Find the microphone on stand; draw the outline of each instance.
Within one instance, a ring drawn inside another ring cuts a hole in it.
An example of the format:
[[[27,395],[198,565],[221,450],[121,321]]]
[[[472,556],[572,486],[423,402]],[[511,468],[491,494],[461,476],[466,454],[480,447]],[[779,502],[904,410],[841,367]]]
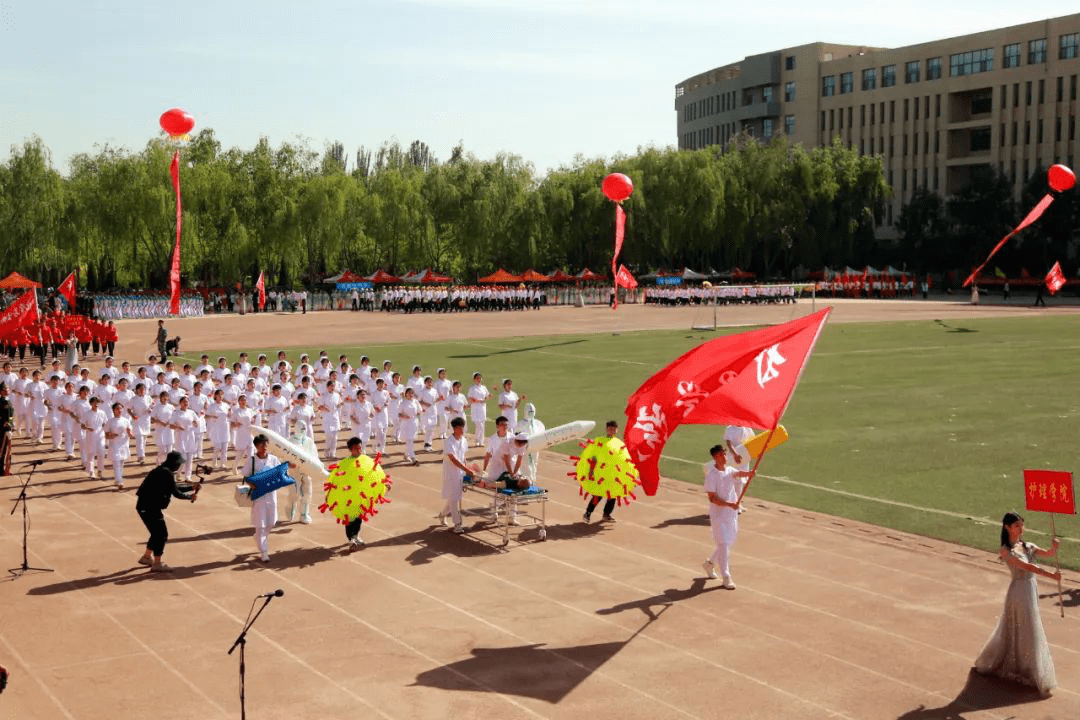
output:
[[[273,592],[259,595],[258,598],[266,598],[281,597],[284,595],[284,591],[282,589],[278,589]]]
[[[39,466],[45,463],[47,461],[44,459],[37,459],[39,460],[27,461],[21,464],[24,464],[22,465]]]

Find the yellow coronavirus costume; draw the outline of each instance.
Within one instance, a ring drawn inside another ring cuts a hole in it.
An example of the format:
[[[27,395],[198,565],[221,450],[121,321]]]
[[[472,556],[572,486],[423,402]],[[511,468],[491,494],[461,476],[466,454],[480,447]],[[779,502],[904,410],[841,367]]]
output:
[[[335,464],[329,465],[330,474],[324,484],[326,500],[318,509],[323,513],[330,512],[339,524],[347,524],[359,516],[366,521],[378,512],[376,506],[390,501],[386,496],[391,486],[391,480],[376,460],[364,454],[357,457],[348,457]]]
[[[623,442],[617,438],[599,437],[580,443],[582,450],[581,456],[572,456],[571,460],[576,462],[576,469],[567,475],[576,477],[581,485],[579,494],[617,500],[619,506],[637,498],[633,491],[639,482],[638,472]]]

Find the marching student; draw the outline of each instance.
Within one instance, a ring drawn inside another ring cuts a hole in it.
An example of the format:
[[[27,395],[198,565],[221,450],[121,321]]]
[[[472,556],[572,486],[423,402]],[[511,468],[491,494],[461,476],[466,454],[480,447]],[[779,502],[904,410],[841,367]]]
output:
[[[615,521],[612,514],[617,502],[616,498],[608,498],[603,509],[603,520],[610,522]],[[599,496],[592,496],[586,508],[583,518],[585,523],[589,523],[592,514],[596,507],[603,498]],[[612,438],[616,437],[618,428],[618,423],[613,420],[609,420],[606,424],[605,429],[607,438]]]
[[[498,400],[499,413],[508,419],[510,428],[516,428],[518,408],[521,401],[527,399],[525,396],[520,397],[512,390],[512,380],[508,378],[503,380],[502,387]]]
[[[218,389],[213,392],[212,398],[206,405],[205,413],[207,428],[212,449],[212,456],[215,468],[226,468],[230,434],[229,417],[230,406],[224,402],[224,395],[222,389]]]
[[[129,412],[131,416],[135,441],[136,457],[140,465],[145,462],[145,441],[151,434],[152,427],[151,422],[152,406],[152,399],[147,393],[147,386],[142,382],[136,382],[134,396],[130,399]]]
[[[252,502],[251,519],[255,532],[255,541],[263,563],[269,562],[270,558],[268,548],[269,535],[277,520],[277,490],[266,493]],[[243,475],[245,478],[267,469],[280,465],[282,461],[267,451],[267,439],[265,435],[260,434],[249,440],[253,450],[249,461],[245,459]],[[247,483],[253,488],[253,484]]]
[[[421,411],[419,432],[423,435],[425,451],[431,451],[433,438],[437,421],[437,412],[438,394],[434,387],[432,378],[428,376],[423,379],[423,385],[420,390],[416,392],[416,399],[420,402]]]
[[[398,406],[399,432],[405,444],[404,459],[412,465],[419,465],[418,461],[415,456],[414,446],[418,428],[418,419],[421,413],[420,404],[415,397],[415,391],[411,386],[404,389],[404,396]]]
[[[328,459],[334,459],[336,455],[337,436],[340,429],[340,418],[339,411],[342,401],[340,394],[336,390],[334,380],[328,378],[325,382],[325,391],[320,394],[317,401],[320,418],[325,441],[324,457]]]
[[[453,385],[447,378],[447,373],[445,368],[438,368],[437,377],[433,384],[437,394],[436,408],[437,414],[437,431],[439,439],[446,439],[449,427],[449,417],[447,413],[447,402],[451,394]]]
[[[463,478],[471,472],[466,463],[466,455],[468,448],[468,442],[464,435],[465,427],[465,420],[459,416],[451,420],[451,435],[446,439],[442,464],[443,480],[442,497],[447,501],[438,517],[440,523],[444,525],[448,517],[453,519],[453,533],[460,534],[464,532],[461,513],[461,502],[463,494]]]
[[[361,455],[366,452],[366,445],[371,435],[372,425],[375,412],[372,404],[368,399],[366,390],[361,388],[356,391],[356,398],[350,408],[352,415],[350,421],[358,441]],[[353,447],[349,446],[350,452]]]
[[[232,431],[235,435],[234,452],[234,472],[239,475],[251,457],[254,449],[253,443],[252,424],[254,417],[254,411],[247,406],[247,399],[245,395],[239,395],[236,406],[232,407],[229,413],[229,424]]]
[[[173,432],[170,426],[171,418],[175,408],[170,402],[168,392],[162,391],[157,397],[158,401],[151,413],[151,423],[155,431],[155,443],[157,447],[158,464],[163,463],[168,453],[173,450],[174,440]]]
[[[176,408],[173,412],[169,423],[175,438],[175,449],[180,452],[184,459],[182,470],[185,480],[190,481],[197,447],[198,431],[198,418],[195,412],[190,409],[188,396],[181,396]]]
[[[289,401],[283,396],[281,384],[276,383],[272,386],[270,396],[264,401],[264,412],[266,416],[268,428],[284,437],[288,435],[287,416],[289,409]]]
[[[385,452],[386,437],[388,428],[389,404],[389,395],[385,389],[383,378],[379,377],[376,381],[376,389],[372,394],[371,401],[374,413],[372,423],[374,451],[379,454]]]
[[[351,550],[363,546],[363,541],[360,537],[360,533],[363,520],[362,515],[357,513],[356,517],[349,522],[345,528],[346,539]],[[363,443],[359,437],[351,437],[346,444],[351,457],[356,458],[363,454]]]
[[[120,489],[124,488],[123,475],[123,469],[124,463],[130,456],[129,442],[133,437],[131,420],[123,415],[124,406],[119,402],[115,402],[112,407],[112,416],[105,426],[105,437],[108,443],[109,454],[113,469],[116,487]]]
[[[477,447],[483,446],[485,435],[487,412],[486,402],[489,396],[489,391],[483,384],[482,374],[476,371],[473,375],[473,384],[466,395],[469,402],[471,418],[474,424],[474,431],[475,443]]]
[[[310,440],[314,443],[314,435],[313,433],[315,410],[309,402],[309,397],[307,392],[298,389],[294,397],[293,406],[289,415],[289,426],[296,425],[295,432],[307,435]]]
[[[100,400],[96,397],[89,398],[90,409],[83,414],[81,421],[84,441],[86,445],[86,470],[91,479],[97,479],[104,475],[105,455],[105,434],[104,427],[108,419],[104,411],[99,408]]]

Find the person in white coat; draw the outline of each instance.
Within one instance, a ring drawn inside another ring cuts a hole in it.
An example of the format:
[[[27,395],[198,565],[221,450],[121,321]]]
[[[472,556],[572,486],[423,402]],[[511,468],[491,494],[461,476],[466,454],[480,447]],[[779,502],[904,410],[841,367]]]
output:
[[[151,434],[152,429],[151,422],[151,415],[153,406],[151,397],[147,394],[147,386],[142,382],[136,382],[134,394],[130,402],[129,411],[132,421],[135,444],[136,458],[140,465],[145,462],[145,441]]]
[[[99,409],[100,400],[95,397],[89,398],[90,410],[84,413],[81,422],[83,433],[83,441],[86,446],[86,454],[87,460],[86,469],[89,476],[94,480],[104,475],[105,455],[105,426],[108,420],[107,416],[103,410]]]
[[[420,402],[421,412],[419,427],[419,432],[423,437],[425,451],[431,451],[438,417],[437,403],[439,397],[431,377],[427,376],[423,380],[423,385],[416,393],[416,399]]]
[[[451,420],[451,434],[445,441],[442,467],[443,481],[442,496],[446,502],[438,517],[440,523],[445,523],[449,517],[453,523],[453,532],[459,534],[464,532],[461,513],[461,502],[463,494],[463,478],[472,472],[466,464],[466,455],[468,448],[468,441],[465,436],[465,420],[459,417]]]
[[[374,412],[372,420],[373,448],[378,454],[385,452],[386,437],[388,428],[389,410],[389,395],[385,388],[385,383],[381,377],[376,380],[376,390],[372,393],[371,400]]]
[[[421,407],[415,396],[415,392],[412,387],[406,387],[401,401],[398,405],[399,430],[401,437],[405,444],[404,460],[413,465],[417,465],[418,461],[415,456],[415,442],[418,430],[418,423],[421,412]]]
[[[237,405],[230,410],[229,417],[230,428],[235,435],[234,455],[235,465],[234,470],[237,474],[248,475],[243,470],[248,464],[254,450],[253,443],[252,425],[255,414],[253,410],[247,406],[247,399],[245,395],[239,395]]]
[[[355,434],[360,443],[359,448],[361,454],[366,453],[366,445],[371,435],[371,427],[375,413],[373,406],[368,397],[365,389],[361,388],[356,391],[356,400],[352,404],[350,421]]]
[[[134,438],[131,420],[123,415],[124,406],[119,402],[115,402],[112,407],[112,416],[105,426],[105,436],[114,473],[114,480],[117,488],[124,488],[123,467],[125,462],[130,456],[130,440]]]
[[[48,387],[44,394],[44,399],[48,412],[48,422],[54,451],[59,451],[63,445],[66,427],[66,420],[61,412],[62,398],[65,393],[65,389],[61,384],[59,375],[53,374],[49,380]]]
[[[437,372],[437,376],[433,384],[437,394],[436,410],[437,412],[437,437],[440,439],[446,439],[449,427],[449,417],[447,413],[447,402],[451,393],[453,384],[447,378],[447,374],[445,368],[439,368]]]
[[[713,462],[704,465],[705,475],[704,488],[709,501],[710,528],[717,548],[703,566],[707,577],[715,579],[719,575],[723,580],[723,588],[735,589],[730,569],[730,552],[736,540],[738,529],[738,515],[740,491],[743,485],[743,478],[750,478],[751,472],[741,471],[727,464],[725,446],[716,444],[709,450]]]
[[[25,390],[29,400],[30,430],[30,437],[37,445],[43,442],[45,425],[48,414],[45,396],[49,386],[41,380],[41,374],[40,370],[33,370],[31,377],[31,382],[27,384]]]
[[[69,381],[64,384],[64,394],[60,396],[58,403],[59,409],[64,426],[64,449],[67,460],[74,460],[74,445],[79,425],[78,421],[74,414],[74,404],[77,399],[73,384]]]
[[[314,408],[309,402],[309,397],[307,391],[298,391],[295,395],[293,401],[293,406],[290,412],[289,419],[289,425],[293,428],[293,432],[303,432],[314,444],[314,436],[313,432],[315,412]]]
[[[168,391],[161,391],[157,398],[158,402],[154,407],[151,414],[151,423],[154,429],[158,456],[158,464],[163,463],[168,453],[173,450],[175,440],[171,424],[171,419],[175,408],[169,401]]]
[[[282,393],[282,387],[280,383],[276,383],[272,386],[270,396],[264,401],[264,414],[266,418],[268,428],[283,437],[288,435],[287,423],[288,419],[289,403]]]
[[[224,394],[221,389],[217,389],[206,407],[205,414],[209,438],[212,449],[212,456],[215,468],[225,468],[227,463],[227,456],[229,445],[230,432],[229,417],[230,406],[224,402]]]
[[[174,433],[175,440],[174,447],[185,459],[180,471],[186,480],[190,481],[197,447],[198,431],[198,417],[194,411],[190,409],[189,400],[186,395],[180,397],[177,407],[173,412],[170,421],[170,426]]]
[[[500,415],[506,417],[509,423],[511,429],[516,428],[518,420],[518,408],[521,401],[527,398],[524,396],[520,397],[512,388],[513,381],[509,378],[505,378],[502,383],[502,388],[498,397],[498,403]]]
[[[476,446],[480,448],[484,443],[487,414],[487,401],[489,397],[489,391],[483,384],[483,379],[481,373],[477,372],[473,374],[473,384],[468,391],[467,396],[470,408],[470,416],[474,424],[474,438]]]

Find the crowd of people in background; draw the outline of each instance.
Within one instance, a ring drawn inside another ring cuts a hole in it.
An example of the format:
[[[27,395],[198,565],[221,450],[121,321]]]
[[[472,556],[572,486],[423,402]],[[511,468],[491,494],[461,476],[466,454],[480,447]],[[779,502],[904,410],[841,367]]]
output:
[[[795,303],[800,295],[805,293],[812,285],[751,285],[747,286],[697,286],[659,287],[646,289],[644,303],[669,306],[704,305],[751,304]]]

